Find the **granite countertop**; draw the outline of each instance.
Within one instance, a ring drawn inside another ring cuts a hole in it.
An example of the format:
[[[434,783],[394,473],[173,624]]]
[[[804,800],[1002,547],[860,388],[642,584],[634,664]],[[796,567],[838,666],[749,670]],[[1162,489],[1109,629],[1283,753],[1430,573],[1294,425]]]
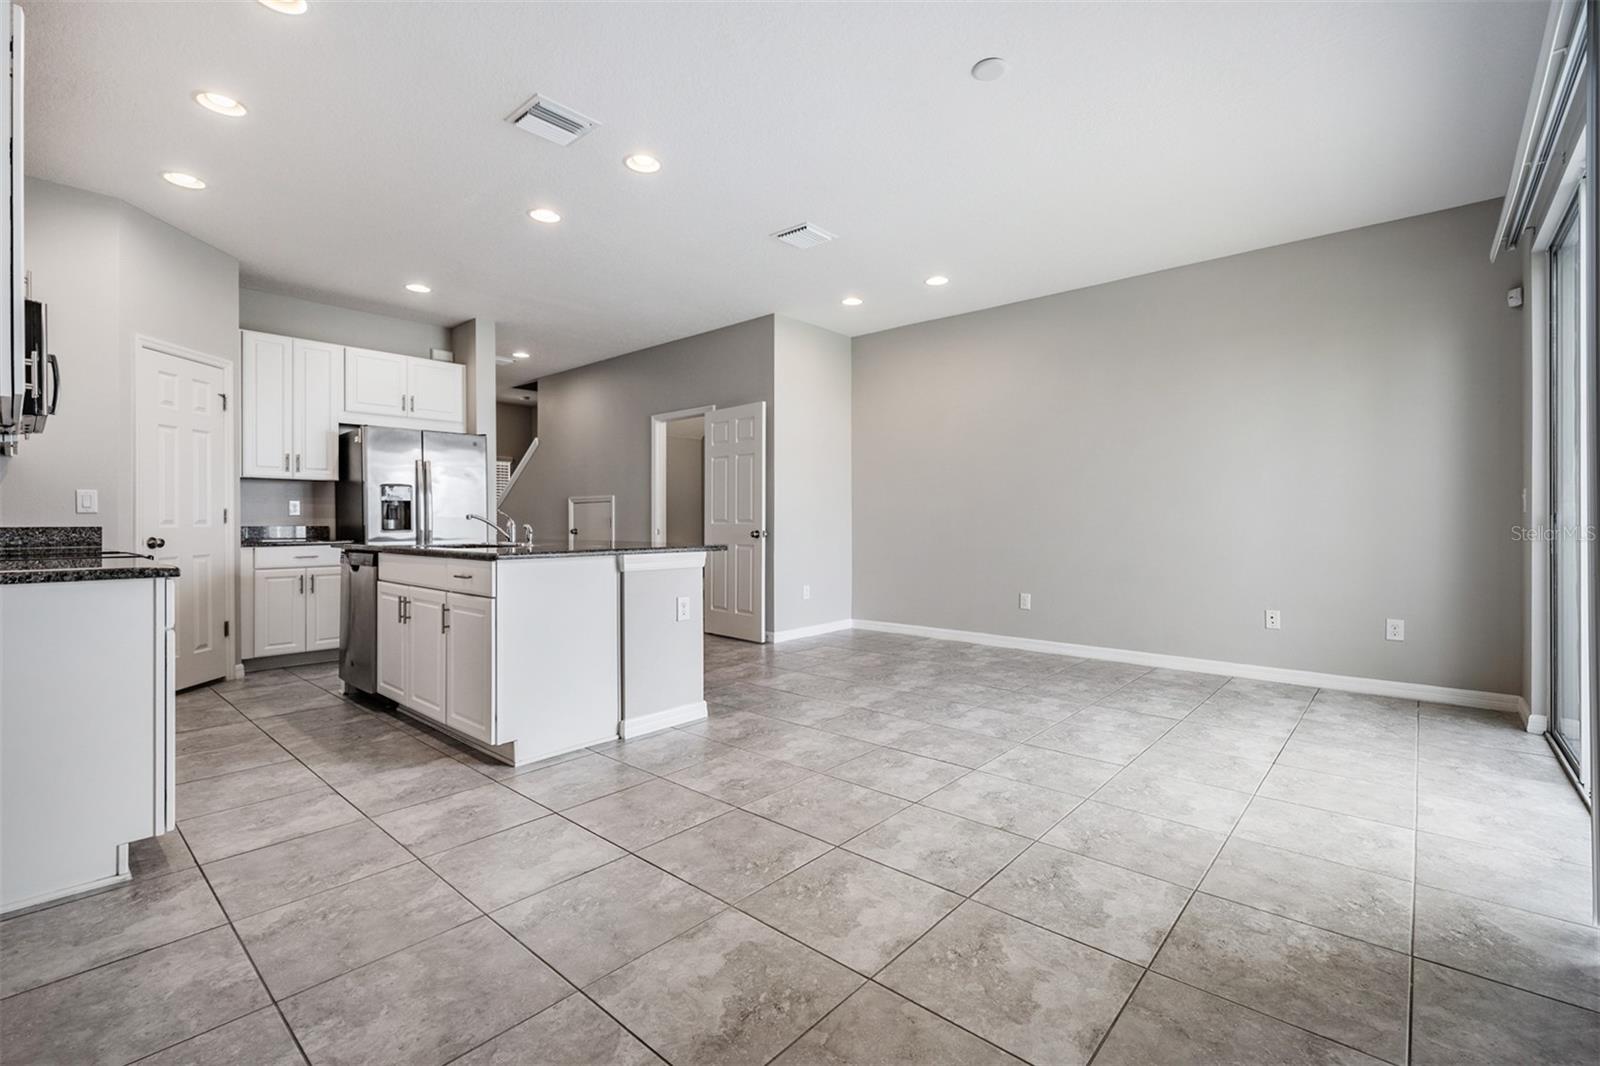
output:
[[[378,543],[363,545],[362,550],[433,557],[506,561],[522,559],[598,555],[653,554],[718,551],[727,550],[724,545],[677,545],[655,546],[645,542],[558,541],[511,545],[436,545],[421,547],[411,545]]]
[[[344,546],[354,543],[347,539],[334,539],[328,526],[268,526],[246,525],[241,527],[241,547],[283,546]]]
[[[179,567],[154,562],[149,557],[129,552],[103,553],[101,528],[96,526],[52,527],[31,526],[27,527],[0,527],[0,585],[8,585],[130,579],[177,578]]]

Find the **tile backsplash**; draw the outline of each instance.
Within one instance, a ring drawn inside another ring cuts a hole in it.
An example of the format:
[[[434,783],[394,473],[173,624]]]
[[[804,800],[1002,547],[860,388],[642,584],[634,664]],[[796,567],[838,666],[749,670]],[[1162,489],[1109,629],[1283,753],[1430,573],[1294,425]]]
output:
[[[335,485],[331,482],[298,481],[271,479],[240,479],[241,525],[333,525],[335,520]],[[300,514],[291,516],[289,509],[291,500],[300,501]]]

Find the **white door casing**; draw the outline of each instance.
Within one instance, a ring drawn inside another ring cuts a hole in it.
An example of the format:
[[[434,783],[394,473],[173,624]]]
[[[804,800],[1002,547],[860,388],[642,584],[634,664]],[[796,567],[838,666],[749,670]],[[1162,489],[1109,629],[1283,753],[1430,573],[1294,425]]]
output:
[[[570,497],[568,501],[568,535],[578,541],[611,542],[614,538],[615,496],[587,496],[583,497]]]
[[[716,410],[706,415],[705,464],[705,541],[708,546],[726,545],[726,550],[709,551],[705,570],[705,632],[756,642],[765,642],[765,587],[767,536],[765,518],[766,404],[759,402]]]
[[[179,566],[175,636],[177,643],[176,687],[180,689],[229,675],[231,667],[224,630],[228,618],[231,545],[224,514],[232,501],[232,425],[226,398],[232,393],[231,369],[226,361],[143,338],[136,340],[134,532],[136,550],[153,554],[158,562]]]

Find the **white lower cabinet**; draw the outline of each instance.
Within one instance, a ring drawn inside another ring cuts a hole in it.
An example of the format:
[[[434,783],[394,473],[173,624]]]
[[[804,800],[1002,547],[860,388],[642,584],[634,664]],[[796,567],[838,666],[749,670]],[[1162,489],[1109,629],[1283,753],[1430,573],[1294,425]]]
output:
[[[451,592],[447,602],[447,623],[448,627],[446,724],[459,732],[488,742],[493,733],[495,663],[494,599]]]
[[[254,609],[255,657],[261,657],[306,651],[305,570],[257,570],[254,583]]]
[[[282,569],[256,569],[254,577],[254,658],[310,651],[339,650],[341,641],[340,567],[325,567]]]
[[[378,581],[378,640],[377,691],[412,711],[486,743],[494,743],[493,657],[494,599],[383,581]]]

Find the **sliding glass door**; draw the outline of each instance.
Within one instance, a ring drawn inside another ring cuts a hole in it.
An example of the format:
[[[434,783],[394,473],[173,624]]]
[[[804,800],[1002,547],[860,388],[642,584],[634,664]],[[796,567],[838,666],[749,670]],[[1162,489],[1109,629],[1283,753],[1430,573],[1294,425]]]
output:
[[[1592,506],[1588,491],[1593,442],[1588,439],[1593,414],[1590,410],[1591,362],[1585,352],[1586,280],[1583,251],[1583,195],[1579,189],[1550,246],[1550,496],[1552,508],[1550,537],[1552,689],[1552,737],[1588,795],[1593,767],[1588,765],[1591,694],[1588,690],[1590,637]]]

